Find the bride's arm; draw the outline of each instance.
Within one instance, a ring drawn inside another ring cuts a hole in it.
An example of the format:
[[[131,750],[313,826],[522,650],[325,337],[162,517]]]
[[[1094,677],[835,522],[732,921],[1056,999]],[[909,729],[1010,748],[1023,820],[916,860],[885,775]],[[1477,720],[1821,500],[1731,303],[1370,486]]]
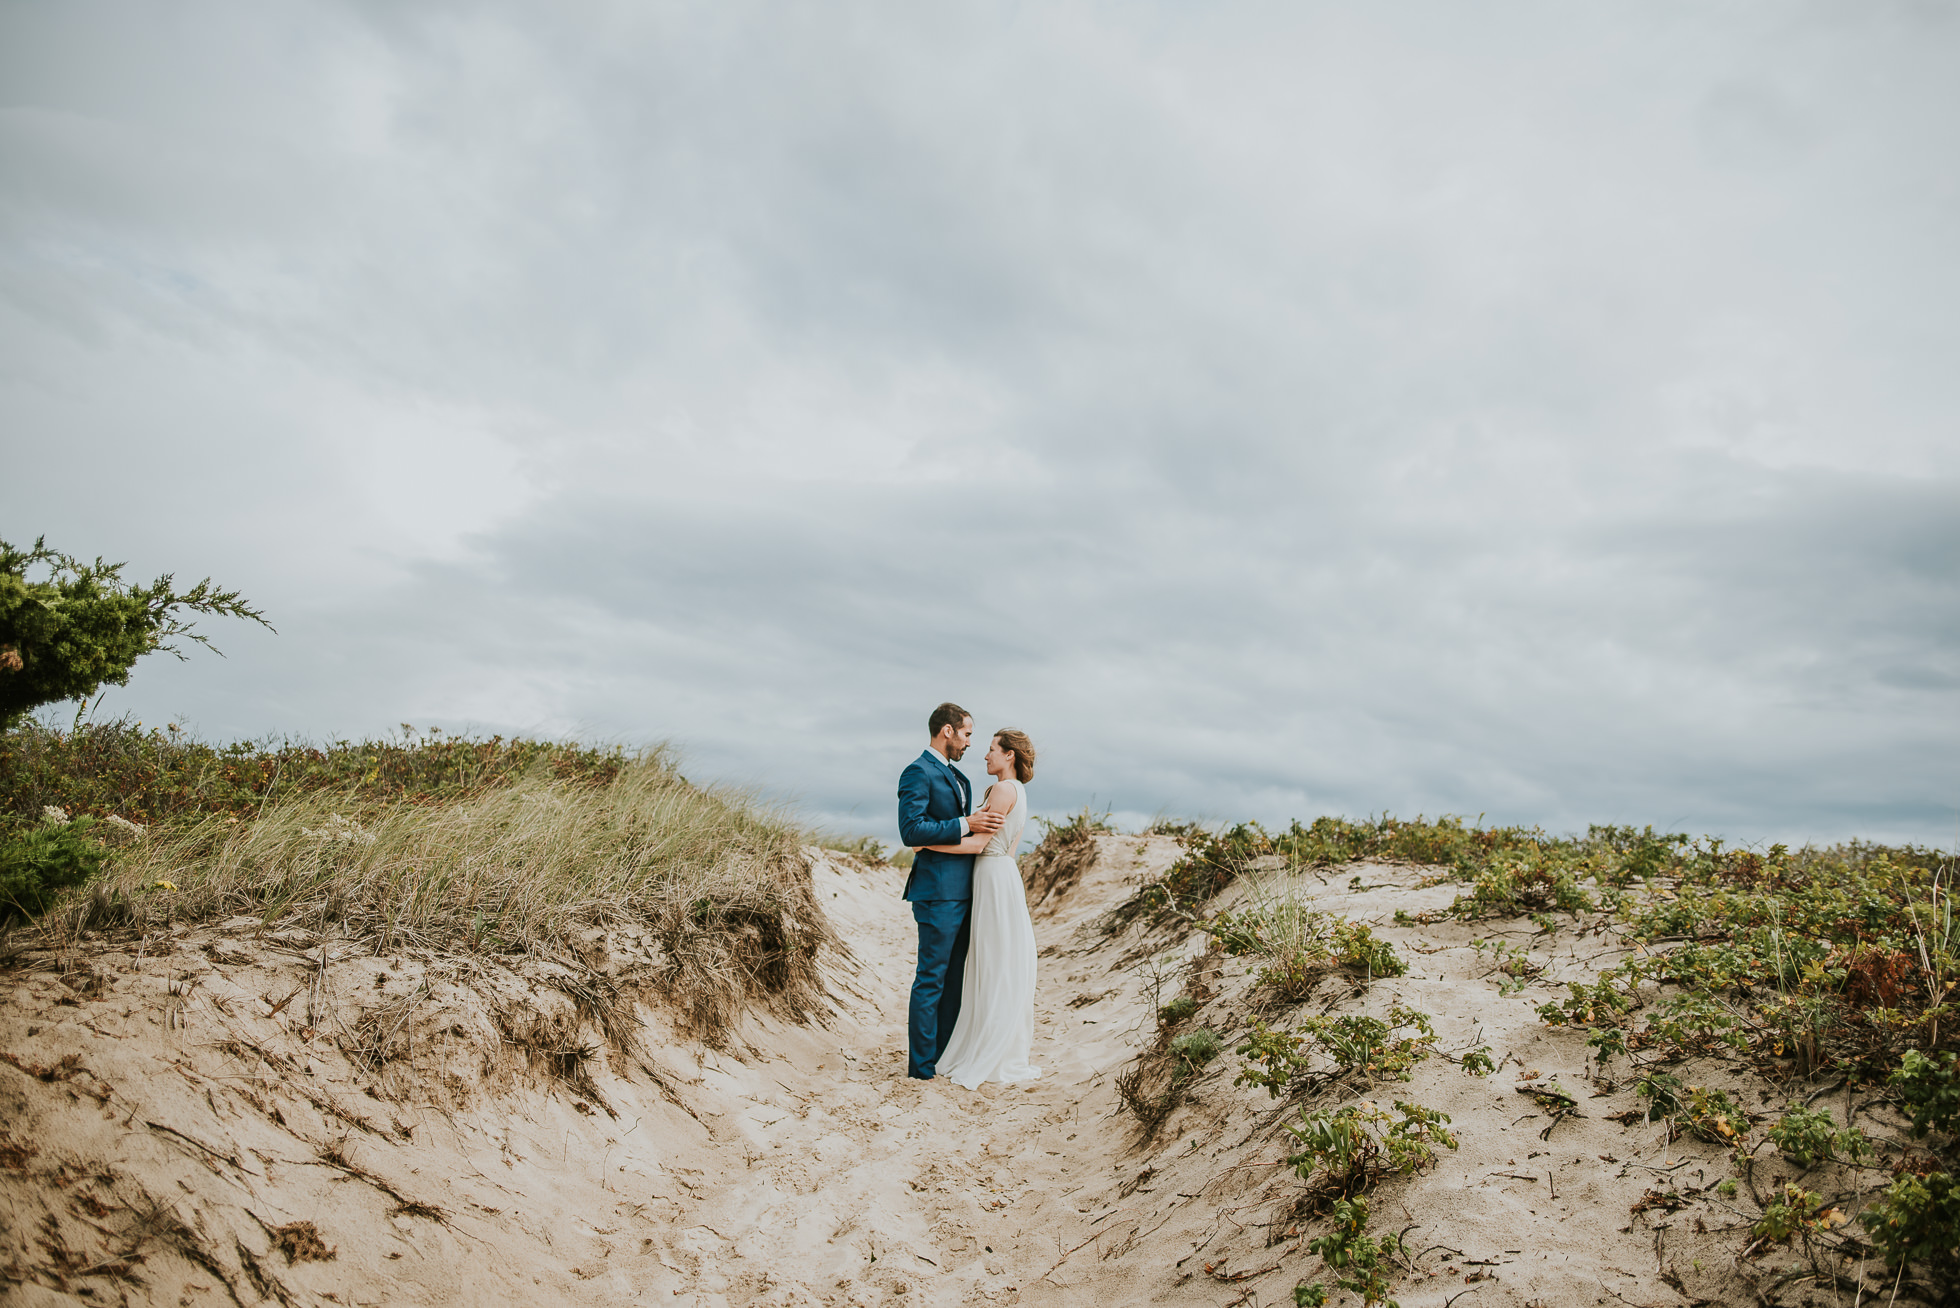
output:
[[[988,833],[974,832],[957,844],[924,846],[915,848],[953,854],[978,854],[983,852],[991,837]],[[1004,816],[1013,808],[1014,794],[1012,788],[996,785],[991,787],[981,809],[996,812]]]

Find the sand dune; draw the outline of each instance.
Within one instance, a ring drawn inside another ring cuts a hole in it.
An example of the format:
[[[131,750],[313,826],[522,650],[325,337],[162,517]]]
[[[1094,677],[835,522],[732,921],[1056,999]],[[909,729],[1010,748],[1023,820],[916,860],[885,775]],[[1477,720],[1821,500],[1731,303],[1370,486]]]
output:
[[[1236,1057],[1219,1057],[1151,1140],[1119,1108],[1115,1080],[1158,1040],[1155,1007],[1181,986],[1200,943],[1103,936],[1094,921],[1140,877],[1177,856],[1166,838],[1100,837],[1097,861],[1036,911],[1043,952],[1034,1087],[976,1092],[904,1078],[903,1014],[913,941],[895,870],[817,854],[815,890],[852,953],[828,963],[836,1009],[825,1026],[750,1020],[731,1049],[711,1050],[680,1036],[654,1003],[634,1049],[609,1040],[585,999],[609,976],[604,940],[583,960],[488,959],[409,951],[387,957],[244,920],[115,944],[82,958],[25,957],[0,976],[12,995],[0,1017],[0,1193],[6,1203],[0,1294],[19,1303],[852,1305],[1288,1303],[1299,1280],[1331,1279],[1311,1252],[1279,1115],[1264,1092],[1231,1084]],[[1547,968],[1534,987],[1507,996],[1470,941],[1507,925],[1389,927],[1392,911],[1442,907],[1452,888],[1422,887],[1420,870],[1367,865],[1306,878],[1319,908],[1380,924],[1412,969],[1369,985],[1329,979],[1311,1004],[1378,1012],[1399,1001],[1432,1013],[1444,1051],[1488,1045],[1504,1065],[1482,1079],[1437,1056],[1379,1093],[1450,1112],[1461,1143],[1425,1175],[1386,1182],[1374,1198],[1377,1231],[1405,1230],[1412,1263],[1392,1291],[1403,1306],[1755,1303],[1754,1283],[1787,1302],[1832,1302],[1830,1287],[1777,1278],[1776,1260],[1739,1265],[1747,1218],[1714,1188],[1732,1172],[1719,1148],[1666,1138],[1662,1126],[1612,1119],[1637,1105],[1628,1087],[1588,1081],[1582,1036],[1543,1027],[1532,1012],[1551,986],[1614,958],[1612,938],[1566,931],[1533,954]],[[1213,954],[1207,1021],[1229,1041],[1243,1015],[1244,970]],[[1558,1078],[1580,1110],[1559,1119],[1518,1088]],[[1773,1163],[1756,1180],[1765,1192],[1783,1179]]]

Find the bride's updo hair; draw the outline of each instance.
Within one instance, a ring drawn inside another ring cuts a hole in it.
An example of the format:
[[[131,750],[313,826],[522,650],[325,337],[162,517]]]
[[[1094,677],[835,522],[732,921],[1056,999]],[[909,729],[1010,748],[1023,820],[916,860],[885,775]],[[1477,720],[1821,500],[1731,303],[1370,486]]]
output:
[[[1031,780],[1034,773],[1036,753],[1029,737],[1023,732],[1012,729],[1001,729],[994,733],[994,739],[1006,750],[1014,755],[1016,777],[1023,785]]]

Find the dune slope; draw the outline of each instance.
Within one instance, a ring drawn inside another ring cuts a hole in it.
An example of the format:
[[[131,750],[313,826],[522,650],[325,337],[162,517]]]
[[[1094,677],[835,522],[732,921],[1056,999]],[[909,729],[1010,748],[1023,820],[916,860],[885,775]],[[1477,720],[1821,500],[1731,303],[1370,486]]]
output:
[[[719,1051],[685,1037],[657,1004],[639,1006],[636,1031],[606,1021],[605,989],[626,943],[599,938],[581,959],[497,959],[408,951],[385,956],[244,920],[95,946],[87,957],[22,956],[0,975],[10,999],[0,1013],[0,1295],[15,1303],[866,1305],[870,1304],[1290,1304],[1296,1282],[1334,1279],[1306,1245],[1326,1224],[1303,1211],[1282,1114],[1262,1090],[1231,1084],[1239,1060],[1228,1052],[1197,1073],[1154,1134],[1120,1107],[1118,1080],[1162,1051],[1157,1006],[1194,985],[1207,999],[1197,1016],[1230,1044],[1246,1021],[1244,968],[1190,940],[1100,931],[1101,913],[1179,852],[1170,839],[1102,836],[1095,861],[1036,905],[1042,960],[1034,1086],[978,1093],[904,1078],[903,1019],[914,938],[895,870],[817,854],[813,890],[851,952],[825,964],[836,1007],[825,1024],[752,1019]],[[1775,1258],[1742,1260],[1748,1218],[1716,1188],[1731,1173],[1722,1151],[1646,1123],[1628,1086],[1588,1078],[1583,1037],[1542,1026],[1532,1012],[1551,987],[1614,958],[1613,940],[1568,930],[1532,954],[1539,973],[1520,990],[1471,944],[1508,924],[1389,926],[1393,911],[1441,907],[1453,893],[1408,868],[1361,865],[1305,879],[1316,908],[1375,923],[1412,966],[1397,979],[1327,978],[1308,1010],[1383,1012],[1401,1002],[1431,1014],[1442,1052],[1489,1046],[1500,1070],[1480,1079],[1438,1053],[1372,1097],[1416,1101],[1451,1114],[1460,1145],[1421,1175],[1385,1181],[1373,1195],[1375,1233],[1402,1230],[1410,1258],[1392,1287],[1403,1308],[1452,1303],[1533,1305],[1833,1302],[1833,1288],[1789,1274]],[[1527,1091],[1556,1079],[1578,1106],[1565,1115]],[[1878,1270],[1846,1267],[1841,1286],[1877,1294]],[[1755,1179],[1765,1194],[1785,1179],[1771,1163]]]

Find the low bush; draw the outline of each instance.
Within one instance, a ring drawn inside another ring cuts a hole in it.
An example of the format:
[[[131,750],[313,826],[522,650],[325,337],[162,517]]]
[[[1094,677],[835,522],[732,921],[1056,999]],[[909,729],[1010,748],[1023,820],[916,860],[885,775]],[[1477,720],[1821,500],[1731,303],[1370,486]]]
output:
[[[1366,1081],[1409,1080],[1409,1069],[1429,1055],[1437,1039],[1427,1014],[1396,1004],[1385,1019],[1359,1014],[1310,1016],[1292,1030],[1277,1030],[1256,1019],[1236,1051],[1245,1062],[1235,1083],[1262,1086],[1275,1098],[1300,1087],[1312,1072],[1312,1050],[1332,1064],[1328,1079],[1358,1074]]]
[[[1498,984],[1500,995],[1508,996],[1524,989],[1544,972],[1544,967],[1532,961],[1528,949],[1515,946],[1500,938],[1486,938],[1473,941],[1473,947],[1480,958],[1488,951],[1492,962],[1492,974],[1504,977]]]
[[[1187,852],[1160,876],[1142,886],[1105,917],[1105,928],[1115,932],[1140,919],[1154,926],[1196,922],[1205,904],[1240,877],[1254,860],[1276,852],[1272,838],[1258,823],[1247,823],[1216,834],[1200,829],[1179,836]]]
[[[1646,1117],[1650,1122],[1669,1118],[1694,1137],[1713,1143],[1735,1145],[1746,1137],[1749,1127],[1747,1116],[1729,1097],[1726,1092],[1697,1085],[1686,1085],[1677,1077],[1664,1073],[1653,1072],[1643,1076],[1636,1082],[1635,1093],[1647,1100]]]
[[[1930,1266],[1950,1280],[1960,1265],[1960,1184],[1949,1171],[1935,1170],[1920,1174],[1903,1170],[1859,1218],[1890,1268],[1914,1262]]]
[[[1311,1062],[1305,1037],[1294,1030],[1271,1028],[1263,1020],[1253,1019],[1247,1034],[1234,1051],[1244,1062],[1233,1084],[1264,1087],[1273,1099],[1289,1093],[1310,1069]]]
[[[86,817],[70,821],[44,821],[39,825],[0,835],[0,928],[37,917],[56,902],[62,891],[81,886],[101,871],[109,851],[89,835],[95,820]]]
[[[1842,1216],[1835,1208],[1826,1208],[1823,1196],[1804,1190],[1793,1183],[1787,1183],[1780,1194],[1765,1208],[1762,1216],[1752,1228],[1752,1233],[1777,1242],[1787,1242],[1795,1235],[1828,1229]]]
[[[1285,1160],[1302,1179],[1317,1184],[1323,1191],[1348,1197],[1366,1190],[1387,1175],[1415,1173],[1433,1162],[1436,1144],[1455,1151],[1458,1146],[1448,1115],[1421,1105],[1395,1101],[1395,1117],[1368,1102],[1335,1110],[1301,1110],[1299,1122],[1284,1126],[1301,1149]]]
[[[1224,1047],[1220,1039],[1209,1027],[1200,1029],[1178,1036],[1171,1040],[1169,1049],[1178,1061],[1177,1078],[1181,1079],[1200,1069],[1218,1056]]]
[[[1374,935],[1372,928],[1365,923],[1338,921],[1334,926],[1331,944],[1331,952],[1336,965],[1361,972],[1371,977],[1396,977],[1406,974],[1407,965],[1393,950],[1390,943]]]
[[[1922,1263],[1934,1301],[1960,1281],[1960,928],[1953,857],[1931,849],[1852,842],[1827,848],[1745,848],[1643,828],[1591,826],[1584,837],[1556,838],[1535,830],[1384,817],[1362,821],[1326,817],[1275,832],[1249,825],[1198,837],[1178,867],[1179,920],[1204,924],[1220,953],[1256,959],[1253,1007],[1267,1010],[1237,1042],[1240,1081],[1286,1097],[1342,1074],[1395,1077],[1430,1049],[1423,1029],[1385,1032],[1350,1014],[1285,1025],[1271,1012],[1299,1004],[1337,967],[1368,976],[1399,973],[1402,961],[1370,930],[1289,900],[1249,904],[1202,923],[1196,902],[1253,870],[1328,866],[1370,857],[1443,868],[1423,883],[1464,882],[1449,912],[1458,918],[1527,917],[1546,933],[1561,929],[1557,914],[1600,912],[1630,950],[1618,962],[1536,1009],[1547,1024],[1580,1026],[1599,1066],[1626,1058],[1648,1118],[1731,1151],[1746,1176],[1764,1142],[1795,1167],[1891,1165],[1894,1179],[1860,1219],[1892,1267]],[[1780,1085],[1831,1077],[1867,1093],[1882,1081],[1930,1152],[1918,1153],[1803,1106],[1792,1106],[1751,1144],[1752,1122],[1733,1093],[1691,1080],[1687,1069],[1711,1062],[1752,1070]],[[1290,1160],[1317,1189],[1347,1199],[1386,1168],[1390,1118],[1369,1106],[1308,1115],[1289,1128],[1305,1148]],[[1845,1211],[1794,1185],[1764,1199],[1751,1227],[1759,1243],[1802,1239],[1815,1258],[1862,1255],[1868,1247],[1835,1231]],[[1493,940],[1477,942],[1504,994],[1516,993],[1546,972],[1525,950]],[[1474,1075],[1494,1071],[1487,1049],[1457,1060]],[[1532,1091],[1540,1104],[1574,1105],[1555,1085]],[[1320,1303],[1328,1288],[1301,1283],[1296,1300]],[[1437,921],[1444,914],[1401,912],[1398,925]],[[1856,1170],[1842,1174],[1857,1194]]]
[[[1271,1003],[1285,1007],[1307,999],[1324,974],[1339,967],[1369,977],[1404,975],[1407,967],[1388,942],[1375,935],[1371,927],[1306,908],[1298,899],[1288,896],[1217,916],[1202,925],[1223,952],[1233,956],[1252,956],[1261,960],[1255,978]]]
[[[1379,1303],[1394,1308],[1393,1301],[1387,1298],[1394,1258],[1406,1258],[1407,1252],[1398,1233],[1373,1238],[1366,1234],[1370,1211],[1365,1196],[1334,1203],[1331,1230],[1309,1242],[1308,1251],[1319,1256],[1336,1275],[1336,1286],[1360,1295],[1365,1308]],[[1295,1305],[1324,1305],[1326,1291],[1317,1283],[1295,1286]]]
[[[1187,994],[1178,996],[1162,1006],[1158,1010],[1158,1018],[1160,1023],[1167,1027],[1177,1025],[1195,1014],[1199,1006],[1195,998]]]
[[[1808,1169],[1818,1164],[1839,1161],[1862,1161],[1873,1154],[1863,1130],[1853,1126],[1841,1128],[1827,1111],[1812,1110],[1799,1106],[1790,1110],[1768,1131],[1767,1136],[1784,1158],[1801,1168]]]
[[[1114,931],[1140,919],[1157,926],[1195,921],[1207,901],[1240,878],[1254,861],[1271,858],[1290,871],[1370,859],[1440,867],[1474,887],[1451,910],[1467,918],[1558,909],[1577,913],[1598,906],[1583,884],[1590,881],[1617,894],[1619,889],[1677,873],[1688,836],[1613,826],[1592,826],[1584,838],[1556,838],[1534,828],[1469,826],[1461,817],[1399,819],[1387,814],[1362,820],[1324,815],[1275,833],[1254,822],[1215,831],[1196,824],[1158,820],[1150,831],[1177,836],[1187,846],[1185,856],[1109,914],[1104,925]]]
[[[1657,1121],[1680,1114],[1684,1109],[1684,1099],[1687,1089],[1677,1077],[1664,1073],[1650,1073],[1640,1078],[1635,1087],[1636,1094],[1647,1101],[1646,1121]]]
[[[1520,916],[1556,908],[1572,914],[1598,907],[1579,883],[1579,873],[1556,843],[1548,847],[1524,848],[1492,861],[1475,873],[1470,894],[1456,897],[1447,912],[1463,920]]]
[[[1888,1081],[1911,1117],[1913,1136],[1922,1138],[1932,1131],[1953,1134],[1960,1126],[1960,1059],[1953,1051],[1931,1059],[1916,1050],[1908,1050]]]
[[[1689,1085],[1687,1098],[1679,1119],[1692,1136],[1707,1142],[1735,1146],[1743,1143],[1750,1129],[1747,1114],[1722,1090]]]

